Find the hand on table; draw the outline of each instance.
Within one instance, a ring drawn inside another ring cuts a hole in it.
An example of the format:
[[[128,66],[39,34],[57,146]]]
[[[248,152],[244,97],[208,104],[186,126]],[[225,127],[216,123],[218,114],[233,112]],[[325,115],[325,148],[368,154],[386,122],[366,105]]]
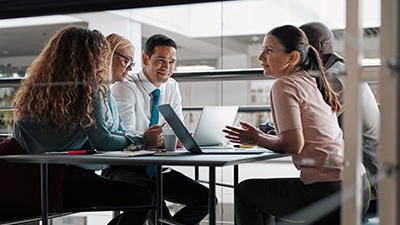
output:
[[[184,147],[181,141],[178,139],[177,142],[177,148],[184,148]],[[193,136],[193,133],[192,132],[189,134]]]

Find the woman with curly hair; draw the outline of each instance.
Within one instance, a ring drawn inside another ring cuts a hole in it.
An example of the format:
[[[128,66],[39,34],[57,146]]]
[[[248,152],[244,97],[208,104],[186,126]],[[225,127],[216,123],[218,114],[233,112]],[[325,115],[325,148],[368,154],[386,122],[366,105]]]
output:
[[[104,83],[110,79],[110,52],[108,43],[100,32],[72,26],[62,29],[50,40],[38,57],[27,70],[28,77],[24,80],[14,102],[15,106],[14,115],[16,119],[13,132],[13,138],[0,144],[0,154],[41,154],[46,152],[63,151],[70,151],[82,149],[87,141],[98,150],[120,150],[139,141],[136,137],[113,135],[107,130],[105,118],[106,111],[103,106],[107,101],[106,90]],[[154,200],[152,193],[147,189],[137,185],[108,179],[104,177],[96,175],[94,170],[99,168],[88,168],[83,165],[53,165],[49,170],[49,208],[66,208],[99,206],[113,206],[152,205]],[[1,187],[0,194],[1,212],[6,213],[15,213],[19,216],[29,216],[40,215],[40,202],[39,167],[35,165],[11,164],[0,159],[0,177]],[[138,211],[136,212],[126,212],[113,219],[109,224],[143,224],[148,217],[149,211]],[[18,166],[24,170],[14,169]]]

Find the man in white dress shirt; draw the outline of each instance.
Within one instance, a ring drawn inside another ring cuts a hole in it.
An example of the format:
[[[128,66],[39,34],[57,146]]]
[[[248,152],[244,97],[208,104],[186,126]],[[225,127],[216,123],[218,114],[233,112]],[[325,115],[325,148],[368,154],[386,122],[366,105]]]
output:
[[[119,113],[124,123],[125,127],[129,132],[141,134],[149,128],[151,118],[152,98],[152,92],[156,89],[161,90],[159,104],[169,103],[175,111],[182,121],[183,119],[181,102],[182,100],[178,84],[174,79],[169,77],[173,74],[176,58],[176,49],[174,46],[160,45],[153,48],[152,50],[145,47],[145,52],[142,56],[144,66],[138,74],[127,74],[125,80],[112,86],[111,91],[117,102]],[[158,124],[162,124],[165,120],[161,115]]]
[[[156,89],[160,90],[159,104],[164,104],[169,103],[175,111],[182,121],[183,119],[181,101],[181,97],[178,84],[171,76],[173,72],[176,61],[176,55],[177,45],[172,39],[164,35],[157,34],[152,36],[146,41],[144,51],[142,58],[144,64],[142,70],[137,74],[127,74],[123,82],[116,83],[112,86],[111,91],[117,102],[119,113],[127,130],[132,133],[142,133],[147,130],[150,126],[152,114],[152,105],[153,99],[152,92]],[[163,191],[165,200],[175,203],[186,205],[172,216],[169,212],[165,205],[163,212],[163,218],[173,220],[180,223],[187,224],[197,224],[208,214],[208,188],[181,173],[170,168],[163,168]],[[113,179],[126,181],[145,186],[155,193],[155,186],[154,177],[149,172],[149,167],[141,166],[113,166],[103,174]],[[162,124],[165,120],[160,114],[158,124]],[[155,219],[152,215],[151,219]]]

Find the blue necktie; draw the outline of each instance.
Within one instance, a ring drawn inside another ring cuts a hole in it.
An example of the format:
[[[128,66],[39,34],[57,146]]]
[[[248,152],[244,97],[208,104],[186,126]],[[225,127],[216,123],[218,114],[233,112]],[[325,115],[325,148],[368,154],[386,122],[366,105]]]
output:
[[[152,105],[151,118],[150,127],[156,124],[158,124],[159,115],[159,111],[156,106],[158,105],[159,101],[160,94],[160,90],[158,89],[156,89],[151,93],[153,97],[152,101]]]
[[[160,91],[159,89],[156,89],[151,93],[153,97],[152,102],[152,106],[150,127],[156,124],[158,124],[159,116],[159,111],[157,107],[156,107],[158,104],[159,103]],[[155,171],[155,167],[153,166],[146,166],[146,172],[149,176],[151,179],[154,175]]]

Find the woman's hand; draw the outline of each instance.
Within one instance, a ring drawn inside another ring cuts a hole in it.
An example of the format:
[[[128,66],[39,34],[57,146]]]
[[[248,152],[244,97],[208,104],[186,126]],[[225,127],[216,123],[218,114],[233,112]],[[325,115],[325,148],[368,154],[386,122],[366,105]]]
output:
[[[159,125],[153,125],[144,132],[144,133],[147,138],[147,143],[148,147],[155,147],[163,145],[163,139],[161,135],[162,134],[162,130]]]
[[[295,129],[283,132],[278,136],[273,136],[268,134],[264,134],[264,132],[256,128],[251,125],[244,122],[240,122],[242,127],[240,128],[230,126],[226,126],[226,129],[223,130],[223,132],[229,134],[224,137],[229,138],[230,142],[246,145],[255,145],[269,149],[273,151],[294,154],[300,154],[304,146],[304,137],[301,129]]]
[[[223,132],[227,134],[225,137],[231,141],[229,142],[236,143],[237,143],[245,145],[258,145],[258,142],[262,133],[260,130],[249,124],[245,122],[240,122],[241,128],[230,126],[226,126],[226,129],[223,129]]]

